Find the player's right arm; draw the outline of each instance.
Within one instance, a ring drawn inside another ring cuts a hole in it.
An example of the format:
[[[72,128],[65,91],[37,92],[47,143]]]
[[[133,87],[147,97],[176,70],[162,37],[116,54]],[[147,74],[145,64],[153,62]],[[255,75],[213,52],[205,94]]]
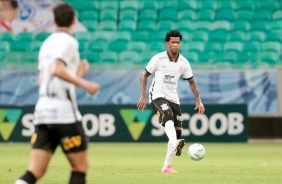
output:
[[[65,62],[59,59],[57,59],[54,63],[51,68],[51,73],[52,75],[60,78],[61,79],[74,84],[81,87],[85,90],[91,95],[94,95],[100,88],[100,86],[96,83],[88,81],[77,75],[74,75],[67,70],[65,66]]]
[[[146,107],[146,90],[147,80],[150,75],[150,73],[146,70],[142,73],[140,81],[141,87],[141,96],[137,105],[138,109],[143,111]]]

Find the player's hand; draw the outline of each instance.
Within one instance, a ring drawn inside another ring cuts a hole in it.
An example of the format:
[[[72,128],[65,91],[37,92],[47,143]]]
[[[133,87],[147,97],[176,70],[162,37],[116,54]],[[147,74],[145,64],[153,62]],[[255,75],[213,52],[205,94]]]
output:
[[[100,89],[100,85],[98,83],[86,81],[86,82],[83,88],[91,95],[93,95],[97,93]]]
[[[86,75],[87,73],[88,75],[89,68],[89,64],[87,60],[82,60],[79,64],[78,70],[77,75],[78,73],[78,76],[82,77]]]
[[[143,111],[146,107],[146,97],[143,97],[141,96],[139,101],[137,105],[138,110],[139,110]]]
[[[199,102],[197,102],[195,107],[194,110],[198,109],[200,114],[204,114],[205,110],[204,106],[200,100]]]

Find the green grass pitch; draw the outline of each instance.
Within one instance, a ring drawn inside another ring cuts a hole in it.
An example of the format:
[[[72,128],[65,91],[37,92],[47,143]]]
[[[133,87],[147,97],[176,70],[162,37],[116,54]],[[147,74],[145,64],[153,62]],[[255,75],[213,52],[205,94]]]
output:
[[[166,149],[166,143],[89,143],[89,157],[90,167],[87,176],[87,184],[170,184],[174,183],[207,184],[282,184],[282,145],[278,143],[202,143],[206,149],[207,153],[205,158],[200,161],[193,161],[188,158],[187,149],[191,143],[186,143],[183,153],[180,157],[175,157],[173,161],[173,167],[179,173],[161,173],[161,168],[164,160]],[[16,144],[4,143],[0,145],[0,184],[12,184],[26,169],[28,164],[29,158],[30,145],[26,143],[22,144]],[[66,159],[59,148],[52,159],[48,170],[44,177],[37,183],[41,184],[67,184],[70,172],[70,167]]]

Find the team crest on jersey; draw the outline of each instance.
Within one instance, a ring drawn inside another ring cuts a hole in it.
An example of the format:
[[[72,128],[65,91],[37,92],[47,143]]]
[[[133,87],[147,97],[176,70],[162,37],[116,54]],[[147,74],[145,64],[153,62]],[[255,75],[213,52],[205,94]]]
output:
[[[184,71],[184,66],[180,65],[179,68],[178,72],[181,73]]]
[[[168,105],[165,103],[164,102],[161,106],[162,110],[164,111],[169,109]]]

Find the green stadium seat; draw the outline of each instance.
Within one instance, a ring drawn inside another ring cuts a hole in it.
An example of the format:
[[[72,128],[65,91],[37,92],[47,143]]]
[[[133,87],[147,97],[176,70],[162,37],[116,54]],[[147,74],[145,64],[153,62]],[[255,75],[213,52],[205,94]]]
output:
[[[43,42],[39,41],[34,41],[30,43],[30,51],[37,51],[38,52],[39,51],[41,46]]]
[[[242,20],[247,21],[252,21],[254,19],[255,13],[254,11],[244,11],[240,9],[240,10],[237,14],[236,21]]]
[[[132,21],[137,21],[138,19],[138,12],[134,10],[120,10],[119,13],[119,21],[129,20]]]
[[[196,11],[198,8],[198,2],[196,1],[178,1],[178,11],[187,10],[191,10]]]
[[[140,31],[142,32],[133,32],[131,33],[131,37],[133,41],[140,41],[147,42],[151,39],[148,38],[150,38],[149,36],[149,32],[145,31]]]
[[[223,10],[219,10],[221,11],[217,11],[214,18],[216,20],[223,20],[231,22],[235,20],[235,12],[233,11]]]
[[[5,66],[5,62],[6,58],[4,52],[1,52],[0,50],[0,68],[4,68]]]
[[[279,53],[281,53],[282,49],[281,47],[281,43],[276,41],[270,41],[266,42],[263,42],[261,47],[263,52],[267,52],[271,51]]]
[[[218,6],[217,10],[221,11],[223,10],[226,11],[224,10],[233,11],[236,9],[237,5],[235,1],[218,1]]]
[[[200,20],[206,21],[204,20],[210,21],[214,20],[215,16],[215,11],[211,10],[200,10],[199,12],[198,10],[197,20],[202,21]]]
[[[177,10],[173,10],[165,9],[164,10],[160,10],[159,15],[159,20],[168,20],[175,21],[177,17]]]
[[[99,15],[98,11],[82,11],[84,12],[80,12],[78,18],[80,21],[98,21],[99,19]]]
[[[136,21],[130,20],[124,20],[119,22],[119,28],[118,26],[119,31],[135,31],[137,29],[137,25]]]
[[[191,37],[191,40],[194,41],[199,41],[206,42],[208,39],[208,33],[204,31],[200,31],[193,33]]]
[[[228,36],[228,41],[240,41],[242,42],[246,40],[247,38],[246,33],[243,31],[239,31],[235,32],[231,32]]]
[[[251,42],[262,42],[264,41],[266,36],[264,31],[254,31],[247,33],[247,40]]]
[[[205,53],[217,53],[222,52],[223,48],[222,47],[222,43],[220,42],[207,42],[205,45]]]
[[[165,38],[166,34],[168,31],[163,31],[165,30],[161,31],[157,30],[155,31],[150,34],[150,40],[153,41],[160,41],[165,42]]]
[[[141,20],[143,21],[139,21],[138,26],[138,30],[141,31],[154,31],[156,28],[156,22],[152,20]]]
[[[11,65],[15,64],[19,65],[17,64],[22,64],[23,66],[24,62],[22,59],[24,54],[25,56],[25,52],[9,51],[11,52],[5,52],[5,56],[4,56],[6,61],[8,61],[6,62],[10,64],[8,65],[12,64]]]
[[[244,52],[249,53],[255,53],[260,52],[261,48],[261,43],[259,42],[245,42],[243,46],[243,48]]]
[[[278,7],[277,1],[255,1],[256,5],[256,10],[264,10],[275,11]]]
[[[212,30],[212,22],[208,21],[198,21],[194,23],[195,29],[196,31],[200,31],[200,30],[204,31],[208,31],[207,32],[211,30]]]
[[[143,1],[141,4],[141,6],[140,11],[141,9],[144,10],[155,10],[155,11],[159,10],[160,6],[160,5],[159,1]]]
[[[137,63],[135,64],[144,65],[144,68],[146,64],[147,65],[153,56],[160,52],[161,51],[150,51],[148,50],[144,52],[145,53],[141,55],[141,59],[140,63]]]
[[[220,30],[221,31],[215,31],[209,32],[209,41],[214,41],[218,42],[216,41],[221,42],[226,42],[228,34],[228,32]]]
[[[92,20],[84,20],[86,21],[81,21],[81,22],[86,28],[89,32],[93,32],[97,30],[98,26],[98,21]]]
[[[214,21],[212,24],[212,30],[215,30],[213,31],[217,30],[217,31],[221,30],[226,31],[230,31],[231,29],[231,23],[227,21],[223,21],[223,20],[221,21]]]
[[[136,51],[137,52],[142,53],[147,50],[147,44],[145,42],[139,41],[130,41],[132,42],[128,42],[127,45],[127,49],[132,51]]]
[[[156,27],[158,31],[166,31],[168,32],[173,29],[177,29],[177,24],[173,21],[161,20],[157,23]]]
[[[120,63],[122,63],[124,65],[129,64],[129,66],[133,64],[140,64],[141,62],[142,61],[139,53],[135,51],[131,51],[128,50],[124,51],[123,51],[119,53],[119,59]]]
[[[100,21],[99,25],[98,26],[98,30],[103,31],[116,31],[117,29],[117,22],[112,20],[103,20],[105,21]]]
[[[108,45],[108,46],[107,50],[110,51],[120,52],[126,50],[127,50],[127,42],[122,41],[116,42],[118,41],[112,41],[114,42],[110,42]]]
[[[195,26],[194,22],[187,20],[181,20],[183,21],[179,21],[178,24],[178,29],[182,32],[189,32],[194,31],[196,27]]]
[[[45,39],[51,35],[51,33],[43,32],[36,34],[34,40],[37,41],[45,41]]]
[[[121,0],[119,9],[122,10],[133,10],[138,11],[140,7],[139,7],[140,5],[138,1],[133,1],[125,0],[127,1],[122,1]]]
[[[160,9],[163,10],[177,10],[178,8],[178,1],[160,1]]]
[[[88,11],[96,11],[100,10],[100,5],[99,1],[88,1],[87,3],[83,1],[74,1],[71,3],[75,9],[76,10],[79,12]]]
[[[99,55],[99,57],[101,61],[102,64],[109,63],[113,64],[117,63],[115,64],[119,63],[119,57],[117,52],[111,51],[104,51],[106,52],[101,52]]]
[[[0,52],[3,52],[10,51],[10,42],[6,41],[1,41],[0,48]]]
[[[16,35],[14,33],[10,32],[1,32],[0,35],[0,40],[3,41],[9,41],[9,42],[17,40],[16,39]]]
[[[97,31],[93,33],[92,37],[92,41],[101,41],[108,42],[112,40],[113,36],[115,33],[115,31]]]
[[[270,28],[269,21],[265,21],[260,20],[256,21],[253,21],[251,24],[251,30],[253,31],[257,31],[255,30],[260,31],[268,31]]]
[[[118,10],[119,8],[119,1],[100,1],[100,10],[105,10],[109,9],[114,10]]]
[[[79,50],[80,54],[82,52],[84,52],[88,50],[89,42],[83,41],[79,41]]]
[[[196,52],[192,52],[188,51],[190,52],[184,53],[184,54],[189,62],[189,63],[194,64],[198,62],[199,58],[199,54]]]
[[[254,10],[255,9],[255,5],[254,1],[249,1],[243,0],[245,1],[237,1],[237,8],[240,10]]]
[[[257,64],[262,64],[262,63],[270,66],[272,65],[276,65],[278,61],[279,58],[279,54],[275,52],[263,52],[259,54],[259,57],[260,63]]]
[[[266,21],[270,21],[272,18],[272,12],[270,11],[263,10],[259,11],[256,11],[255,16],[254,14],[254,18],[257,22],[259,20]]]
[[[80,58],[82,59],[84,59],[89,60],[87,61],[91,64],[99,64],[100,62],[99,53],[97,52],[85,52],[81,53]]]
[[[235,52],[239,52],[243,51],[243,43],[241,42],[225,42],[223,46],[224,52],[234,51]]]
[[[30,49],[29,44],[29,42],[24,42],[16,41],[14,42],[10,42],[10,50],[13,51],[17,51],[24,52],[29,50]]]
[[[264,40],[269,41],[277,41],[282,43],[282,35],[280,31],[274,31],[270,32],[267,32],[266,35],[266,39]]]
[[[281,31],[282,29],[282,20],[277,20],[279,21],[272,21],[270,24],[270,29],[271,31],[276,30]]]
[[[249,22],[248,21],[244,21],[240,20],[242,21],[235,21],[233,24],[233,31],[244,31],[246,32],[250,30],[251,28],[251,26]]]
[[[198,9],[201,10],[211,10],[215,11],[217,8],[217,2],[215,1],[210,0],[206,1],[207,0],[203,1],[199,1],[199,5]]]
[[[177,16],[178,21],[188,20],[192,20],[192,21],[197,19],[197,15],[194,11],[190,10],[181,10],[183,11],[178,11]]]
[[[92,33],[90,32],[76,32],[78,33],[74,33],[73,36],[79,41],[84,41],[88,42],[92,40]]]
[[[131,33],[127,31],[118,31],[114,33],[112,39],[112,41],[121,42],[127,42],[131,41]]]
[[[182,45],[182,47],[187,48],[188,48],[188,51],[191,52],[203,52],[205,47],[205,46],[204,42],[196,41],[192,41],[187,43],[186,43]]]
[[[217,60],[218,54],[212,52],[210,53],[204,52],[203,54],[199,54],[199,58],[198,59],[199,63],[206,64],[210,64],[210,65],[212,64]]]
[[[157,11],[155,10],[150,10],[144,9],[146,10],[140,10],[139,16],[139,20],[141,21],[148,20],[152,21],[156,21],[158,17]]]
[[[233,64],[237,63],[238,59],[238,55],[237,52],[234,52],[230,51],[228,52],[224,52],[219,55],[218,56],[216,63],[221,64],[219,65],[229,64],[227,63],[232,64]]]
[[[107,10],[101,10],[100,13],[100,21],[110,20],[113,21],[117,21],[118,19],[118,11],[116,10],[109,10],[105,9]]]
[[[29,32],[21,32],[16,35],[16,40],[19,41],[29,41],[29,42],[33,41],[33,37],[34,37],[33,33]]]
[[[102,40],[100,41],[93,41],[89,42],[87,50],[93,52],[102,52],[106,51],[108,47],[108,42],[106,41],[102,41]]]
[[[156,51],[161,52],[167,50],[167,48],[165,42],[159,41],[160,42],[153,41],[155,42],[149,42],[147,46],[148,50],[152,51]]]
[[[277,20],[282,20],[282,10],[278,10],[274,12],[273,11],[272,18],[272,19],[276,21]]]
[[[33,64],[38,63],[38,55],[39,53],[35,51],[31,52],[27,53],[29,54],[24,54],[22,59],[24,63],[25,62],[27,64]]]

